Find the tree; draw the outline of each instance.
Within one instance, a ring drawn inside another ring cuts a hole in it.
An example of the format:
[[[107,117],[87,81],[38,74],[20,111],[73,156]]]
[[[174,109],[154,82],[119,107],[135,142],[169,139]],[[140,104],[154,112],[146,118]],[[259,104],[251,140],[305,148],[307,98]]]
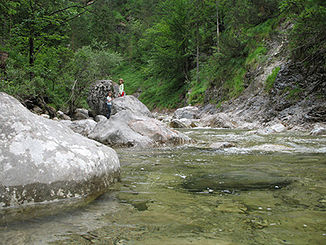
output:
[[[326,2],[321,0],[312,0],[308,1],[300,0],[285,0],[281,2],[281,9],[284,13],[289,15],[294,23],[294,26],[290,34],[292,55],[298,60],[305,63],[308,67],[311,63],[315,67],[323,67],[326,71],[326,42],[325,38],[326,34],[326,30],[325,26],[326,20]]]
[[[56,46],[62,43],[66,38],[66,29],[70,20],[83,13],[87,7],[91,5],[95,1],[79,1],[57,0],[52,1],[44,0],[25,0],[19,1],[15,0],[11,0],[1,4],[2,8],[7,9],[7,13],[12,15],[12,26],[10,29],[10,34],[9,38],[10,46],[19,46],[23,50],[28,50],[29,64],[32,70],[37,55],[43,47],[50,46]],[[30,79],[34,78],[31,70],[31,75]]]

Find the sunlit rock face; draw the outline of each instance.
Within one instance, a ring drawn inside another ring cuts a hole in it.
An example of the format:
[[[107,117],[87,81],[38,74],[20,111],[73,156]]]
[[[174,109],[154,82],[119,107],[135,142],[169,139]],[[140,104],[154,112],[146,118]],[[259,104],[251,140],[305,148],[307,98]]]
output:
[[[187,136],[175,130],[168,128],[165,124],[158,120],[139,114],[135,114],[129,110],[121,110],[121,111],[112,116],[107,120],[99,122],[94,129],[89,135],[89,137],[108,145],[128,147],[151,147],[164,144],[168,144],[177,145],[191,142],[191,139]]]
[[[184,134],[167,127],[165,124],[158,120],[153,118],[152,114],[145,105],[133,96],[123,96],[113,100],[112,107],[112,114],[110,119],[100,121],[88,136],[89,137],[107,145],[123,147],[150,147],[167,144],[177,145],[191,142],[190,138]]]
[[[118,157],[114,150],[102,144],[75,133],[66,126],[58,122],[40,117],[30,112],[15,99],[4,93],[0,93],[0,213],[7,209],[31,206],[35,204],[56,203],[63,201],[72,200],[76,201],[91,197],[95,197],[106,191],[108,186],[119,178],[120,165]]]
[[[112,103],[112,115],[116,114],[123,111],[129,111],[136,115],[142,115],[148,117],[153,117],[152,114],[146,106],[140,101],[135,97],[131,95],[127,95],[129,96],[118,97],[120,98],[115,98]]]

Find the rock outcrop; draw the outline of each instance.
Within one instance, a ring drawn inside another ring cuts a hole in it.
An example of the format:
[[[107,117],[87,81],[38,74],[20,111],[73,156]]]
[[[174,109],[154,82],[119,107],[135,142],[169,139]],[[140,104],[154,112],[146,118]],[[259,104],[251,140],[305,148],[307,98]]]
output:
[[[104,145],[75,133],[70,129],[59,122],[43,118],[30,112],[14,98],[4,93],[0,93],[0,178],[0,211],[1,223],[10,220],[8,213],[24,208],[37,208],[37,215],[42,213],[40,207],[50,205],[57,207],[67,202],[80,203],[87,199],[91,199],[106,191],[109,185],[116,181],[119,177],[120,166],[118,156],[114,150]],[[43,208],[45,213],[48,208]]]
[[[298,62],[290,59],[289,49],[288,28],[293,28],[288,23],[280,26],[280,31],[278,35],[273,35],[266,45],[269,50],[264,61],[250,68],[244,76],[244,90],[239,97],[222,103],[218,109],[213,110],[210,107],[209,112],[215,113],[224,113],[228,115],[230,119],[238,125],[237,128],[242,128],[253,129],[261,126],[266,127],[277,123],[281,123],[289,129],[296,129],[300,127],[305,130],[311,130],[316,123],[326,123],[326,73],[325,66],[320,65],[314,66],[307,66],[302,62]],[[221,102],[228,92],[221,86],[207,90],[205,101],[207,102],[212,101]],[[276,72],[278,71],[274,81],[270,81],[269,88],[266,83],[271,74]]]
[[[111,80],[100,80],[95,82],[95,83],[91,85],[87,99],[87,102],[91,109],[93,114],[98,115],[102,115],[106,116],[107,114],[106,97],[108,96],[108,92],[111,91],[113,95],[113,97],[117,97],[118,95],[118,91],[119,87],[117,83],[116,83]]]

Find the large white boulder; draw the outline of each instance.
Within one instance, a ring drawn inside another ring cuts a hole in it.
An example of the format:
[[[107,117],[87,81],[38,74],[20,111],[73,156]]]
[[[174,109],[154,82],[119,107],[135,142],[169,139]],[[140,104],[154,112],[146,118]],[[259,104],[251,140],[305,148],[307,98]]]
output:
[[[40,117],[30,112],[15,99],[4,93],[0,93],[0,218],[0,222],[9,219],[5,214],[10,210],[41,205],[53,204],[59,207],[61,203],[68,201],[76,203],[94,198],[107,190],[108,186],[119,178],[120,166],[119,160],[115,151],[109,147],[75,133],[69,128],[58,122]],[[39,207],[37,213],[41,213]]]
[[[135,146],[140,147],[150,147],[163,144],[180,144],[192,141],[189,137],[179,132],[166,127],[164,123],[156,119],[135,113],[129,110],[122,110],[112,116],[108,119],[110,120],[100,121],[89,136],[91,138],[106,144],[114,146],[124,146],[131,147]]]
[[[136,115],[141,115],[149,117],[153,117],[152,114],[146,106],[140,101],[135,97],[131,95],[126,95],[128,96],[119,97],[114,99],[112,103],[112,115],[113,115],[122,111],[128,110],[129,111]]]

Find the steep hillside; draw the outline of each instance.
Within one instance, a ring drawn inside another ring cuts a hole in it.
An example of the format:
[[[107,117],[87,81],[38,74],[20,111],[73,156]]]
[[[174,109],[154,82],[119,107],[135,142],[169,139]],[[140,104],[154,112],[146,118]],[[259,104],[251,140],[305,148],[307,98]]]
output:
[[[250,123],[265,124],[271,124],[279,122],[290,127],[299,126],[308,126],[313,122],[326,122],[326,73],[322,66],[313,67],[313,66],[308,67],[302,63],[290,59],[288,35],[289,31],[293,26],[289,24],[283,24],[280,28],[278,34],[273,36],[271,40],[266,44],[268,51],[266,55],[267,59],[253,70],[250,70],[244,75],[248,81],[248,86],[238,98],[224,102],[222,104],[218,111],[227,113],[234,121],[245,121]],[[208,94],[215,94],[212,91]]]

